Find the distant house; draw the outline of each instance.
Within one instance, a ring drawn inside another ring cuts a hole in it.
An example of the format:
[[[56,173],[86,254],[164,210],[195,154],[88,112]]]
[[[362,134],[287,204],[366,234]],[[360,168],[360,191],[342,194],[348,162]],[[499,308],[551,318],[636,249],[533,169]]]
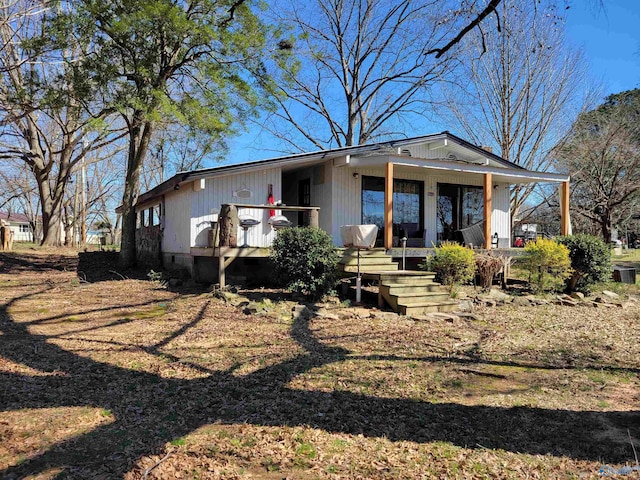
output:
[[[0,212],[0,221],[6,222],[13,233],[13,242],[34,242],[34,234],[30,223],[27,217],[21,214],[13,213]]]
[[[240,216],[260,222],[246,230],[237,228],[238,244],[246,242],[250,247],[269,247],[277,233],[270,220],[272,213],[285,215],[294,226],[308,222],[308,212],[287,211],[265,205],[272,201],[280,201],[290,207],[317,207],[317,224],[331,235],[336,245],[341,245],[340,226],[351,224],[375,224],[379,226],[378,245],[393,255],[401,237],[408,237],[407,245],[414,249],[429,247],[442,241],[459,239],[459,233],[469,227],[480,228],[480,248],[511,247],[510,185],[522,183],[549,182],[561,185],[563,231],[568,231],[568,175],[527,170],[446,131],[441,133],[406,139],[301,154],[179,173],[139,197],[136,207],[138,215],[138,249],[141,261],[159,261],[167,268],[185,268],[193,273],[203,264],[207,269],[229,256],[253,257],[251,250],[214,248],[210,233],[223,204],[238,204]],[[265,256],[254,249],[256,256]]]

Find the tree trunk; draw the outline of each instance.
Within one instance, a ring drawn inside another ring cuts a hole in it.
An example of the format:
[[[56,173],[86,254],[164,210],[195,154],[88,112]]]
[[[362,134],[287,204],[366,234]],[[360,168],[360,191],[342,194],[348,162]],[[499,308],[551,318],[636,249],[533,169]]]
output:
[[[611,243],[612,226],[611,225],[611,217],[608,209],[603,215],[600,223],[602,235],[604,241],[607,245]]]
[[[135,206],[139,194],[140,184],[140,175],[152,133],[153,125],[151,121],[143,121],[143,112],[135,112],[130,126],[128,159],[123,198],[122,231],[120,255],[120,265],[125,268],[134,266],[136,262],[136,215]]]
[[[220,227],[219,242],[219,246],[237,247],[237,238],[238,218],[236,206],[226,205],[226,204],[222,206],[219,218],[219,229]]]

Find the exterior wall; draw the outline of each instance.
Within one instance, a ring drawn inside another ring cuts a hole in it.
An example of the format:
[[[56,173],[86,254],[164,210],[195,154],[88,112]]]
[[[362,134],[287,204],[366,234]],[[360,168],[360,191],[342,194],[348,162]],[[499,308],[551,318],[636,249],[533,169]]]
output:
[[[157,268],[161,266],[161,253],[162,229],[159,225],[143,227],[136,230],[136,253],[139,264],[151,268]]]
[[[334,181],[332,200],[335,207],[333,211],[334,218],[331,234],[336,245],[341,245],[340,232],[340,225],[359,224],[362,220],[362,176],[373,176],[384,177],[385,172],[383,167],[371,168],[332,167],[332,177]],[[439,173],[435,175],[417,168],[395,168],[393,178],[423,181],[425,194],[424,222],[425,228],[425,239],[426,247],[436,243],[437,239],[436,225],[437,221],[437,183],[446,183],[483,186],[483,176],[468,174],[445,174]],[[501,246],[508,246],[510,241],[510,216],[508,184],[500,183],[493,192],[492,232],[497,232],[501,241]],[[359,174],[358,180],[353,177],[354,171]]]
[[[333,215],[332,208],[332,192],[333,188],[332,181],[332,160],[312,167],[303,168],[286,172],[283,172],[284,182],[282,189],[282,198],[285,203],[291,205],[298,205],[298,181],[306,179],[310,179],[311,187],[311,197],[310,202],[312,206],[320,207],[319,216],[319,227],[328,232],[331,232]],[[285,212],[284,215],[295,224],[297,224],[298,212]]]
[[[180,253],[189,254],[191,245],[190,232],[190,226],[191,222],[190,218],[192,189],[186,186],[179,190],[167,193],[164,198],[163,207],[164,212],[163,219],[163,228],[162,251],[174,254]]]
[[[206,178],[204,190],[194,191],[192,185],[188,185],[184,188],[191,190],[190,223],[189,229],[190,241],[190,246],[207,246],[207,231],[223,203],[267,204],[268,194],[268,185],[272,184],[274,200],[281,199],[281,172],[279,167],[265,170],[252,171],[244,173],[211,178]],[[275,235],[275,231],[268,222],[269,216],[269,210],[240,208],[238,212],[239,216],[247,215],[255,219],[260,220],[260,224],[247,230],[248,245],[262,247],[270,245]],[[246,199],[234,197],[234,192],[240,189],[249,189],[252,193],[252,197]],[[237,233],[239,242],[244,242],[244,231],[239,228]]]
[[[11,223],[9,225],[10,230],[13,232],[13,242],[33,242],[33,235],[31,231],[28,223],[25,224]],[[21,232],[21,225],[26,225],[29,230],[28,232]]]
[[[273,195],[276,200],[281,198],[281,181],[279,168],[270,169],[205,179],[203,190],[194,191],[193,182],[183,184],[180,189],[167,193],[164,200],[164,217],[163,221],[164,233],[162,244],[162,251],[167,254],[190,254],[190,248],[195,246],[206,247],[208,242],[208,230],[219,212],[222,204],[229,203],[267,204],[268,184],[273,185]],[[258,225],[248,230],[248,244],[254,246],[270,246],[275,233],[268,221],[270,211],[261,209],[248,209],[240,208],[238,214],[250,216],[262,222]],[[246,199],[235,197],[233,192],[246,188],[252,192],[252,197]],[[240,243],[244,238],[244,231],[239,228],[237,233]]]

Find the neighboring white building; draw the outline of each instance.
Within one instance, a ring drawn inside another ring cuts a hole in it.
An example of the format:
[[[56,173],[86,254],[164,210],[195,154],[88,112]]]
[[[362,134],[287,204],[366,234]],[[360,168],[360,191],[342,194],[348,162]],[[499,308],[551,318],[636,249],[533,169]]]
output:
[[[21,214],[0,212],[0,221],[6,222],[13,233],[13,242],[33,242],[33,232],[27,217]]]
[[[380,245],[390,249],[397,245],[398,237],[407,236],[411,247],[429,247],[443,240],[453,239],[457,231],[483,220],[485,230],[492,238],[497,233],[499,247],[511,246],[510,185],[519,183],[554,182],[564,186],[564,195],[568,192],[569,175],[529,171],[447,132],[420,137],[302,154],[180,173],[140,196],[136,206],[140,228],[156,228],[161,259],[165,267],[182,266],[192,271],[195,257],[217,255],[208,250],[208,231],[224,203],[266,205],[270,191],[274,200],[290,205],[319,207],[319,226],[331,235],[336,245],[341,245],[340,225],[374,223],[380,226]],[[274,239],[275,231],[269,222],[269,209],[243,208],[238,212],[261,222],[247,232],[248,245],[256,247],[269,247]],[[302,219],[297,212],[282,212],[296,225]],[[385,200],[385,195],[393,197],[392,209]],[[238,239],[243,240],[243,231],[238,229]]]

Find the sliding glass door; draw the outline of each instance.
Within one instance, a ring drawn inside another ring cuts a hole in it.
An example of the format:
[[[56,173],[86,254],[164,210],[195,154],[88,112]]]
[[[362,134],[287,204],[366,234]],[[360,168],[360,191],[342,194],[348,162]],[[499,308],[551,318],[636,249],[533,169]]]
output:
[[[422,238],[424,230],[424,183],[420,181],[394,179],[393,190],[393,235],[400,237],[406,236],[410,238]],[[384,221],[384,177],[362,176],[362,223],[367,224],[376,224],[379,228],[379,239],[383,239]]]
[[[484,194],[482,187],[448,184],[438,184],[437,209],[437,241],[455,240],[454,232],[479,222],[483,221]]]

